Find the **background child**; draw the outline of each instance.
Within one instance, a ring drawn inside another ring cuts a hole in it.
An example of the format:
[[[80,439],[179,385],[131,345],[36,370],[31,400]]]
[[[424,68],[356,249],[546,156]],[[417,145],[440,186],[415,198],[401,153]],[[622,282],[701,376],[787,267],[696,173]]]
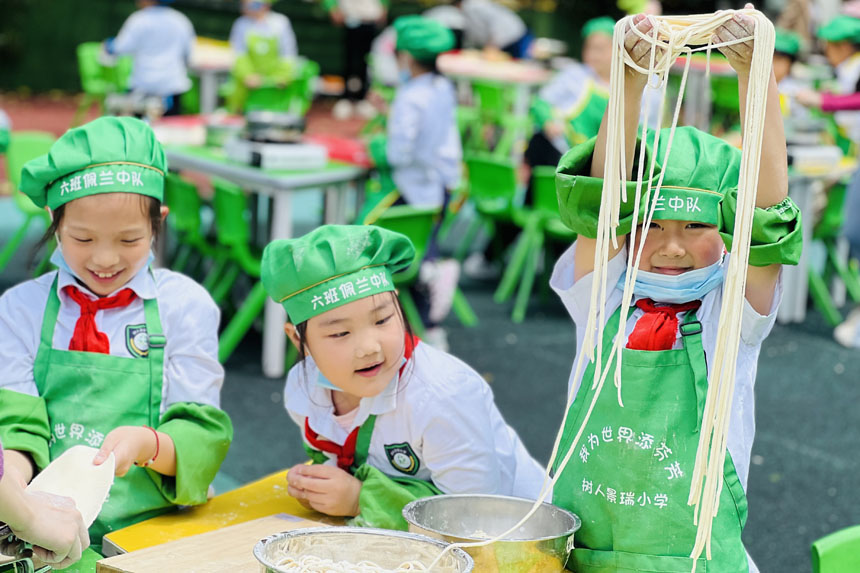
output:
[[[101,464],[112,451],[116,458],[116,481],[98,519],[89,530],[94,549],[100,550],[103,534],[161,513],[174,506],[205,503],[209,486],[225,456],[233,435],[231,421],[219,407],[223,370],[217,359],[218,309],[204,289],[185,276],[166,270],[150,270],[151,248],[168,209],[162,205],[166,159],[149,126],[133,118],[104,117],[64,134],[47,154],[24,165],[21,188],[39,207],[48,207],[54,219],[47,236],[56,235],[59,244],[52,260],[60,269],[11,288],[0,297],[0,434],[5,450],[6,477],[26,483],[52,460],[77,443],[101,448],[93,463]]]
[[[233,24],[230,35],[230,46],[237,56],[233,69],[234,87],[228,106],[233,113],[242,113],[247,96],[247,88],[256,88],[269,81],[283,88],[292,78],[292,60],[298,56],[297,43],[290,21],[284,14],[270,11],[273,0],[243,0],[242,5],[243,14]]]
[[[396,189],[384,197],[362,222],[371,224],[389,205],[406,204],[421,207],[437,207],[441,212],[446,208],[451,191],[459,182],[461,175],[462,148],[456,121],[456,94],[452,82],[437,71],[436,56],[453,48],[454,36],[450,30],[437,21],[419,16],[406,16],[395,21],[397,59],[403,82],[396,93],[387,122],[387,134],[370,142],[369,153],[384,182],[389,177]],[[441,222],[441,214],[432,234],[422,266],[418,284],[413,290],[418,308],[427,331],[425,337],[426,341],[443,350],[448,349],[446,333],[439,324],[449,313],[459,275],[459,265],[453,260],[441,260],[436,238]]]
[[[105,46],[108,53],[114,55],[130,54],[134,63],[129,85],[130,90],[144,95],[165,97],[165,115],[175,115],[180,113],[179,96],[191,89],[191,82],[187,74],[187,68],[196,36],[193,26],[189,19],[179,11],[165,5],[173,0],[136,0],[138,10],[128,17],[116,37],[107,41]]]
[[[604,572],[607,562],[626,570],[687,570],[696,534],[692,507],[687,505],[709,373],[723,365],[712,363],[723,296],[720,286],[727,263],[724,247],[731,245],[741,152],[724,141],[692,128],[678,128],[668,159],[658,170],[665,176],[642,254],[629,321],[623,326],[618,323],[629,248],[639,248],[642,227],[631,229],[635,182],[629,185],[630,200],[622,206],[622,224],[617,233],[629,236],[609,253],[608,283],[610,287],[603,316],[609,316],[602,343],[605,357],[617,333],[625,337],[621,376],[622,409],[614,387],[600,394],[571,463],[565,469],[555,487],[553,502],[577,512],[583,519],[569,567],[580,573]],[[797,262],[801,246],[799,210],[787,196],[787,164],[776,82],[771,73],[745,303],[722,494],[713,532],[710,570],[739,573],[758,570],[746,554],[741,538],[747,508],[745,493],[754,428],[754,386],[759,347],[773,325],[780,296],[780,264]],[[595,278],[593,274],[596,230],[606,149],[606,117],[597,138],[567,152],[558,168],[558,193],[562,217],[580,236],[557,264],[551,281],[577,325],[579,354]],[[630,69],[625,77],[625,149],[629,180],[636,171],[638,112],[646,77]],[[576,398],[567,415],[562,451],[568,449],[592,401],[594,365],[590,363],[581,378],[569,381]],[[742,122],[749,80],[752,40],[722,49],[739,77]],[[755,21],[738,13],[715,33],[714,44],[752,36]],[[640,66],[647,67],[651,45],[629,30],[624,47]],[[662,163],[669,133],[663,133],[658,150],[649,150]],[[647,37],[653,25],[640,15],[633,21]],[[639,222],[650,206],[643,201]],[[617,467],[627,468],[622,477]]]
[[[372,226],[333,226],[329,224],[299,239],[274,241],[263,254],[263,282],[270,296],[285,306],[290,320],[284,328],[304,359],[288,373],[284,405],[302,430],[305,445],[315,465],[297,465],[288,471],[289,493],[307,506],[330,515],[355,517],[358,524],[379,527],[407,529],[400,511],[409,500],[441,493],[491,493],[535,498],[540,490],[544,473],[494,406],[492,391],[482,378],[463,362],[424,343],[412,335],[394,291],[392,274],[409,266],[415,253],[411,242],[403,235]]]

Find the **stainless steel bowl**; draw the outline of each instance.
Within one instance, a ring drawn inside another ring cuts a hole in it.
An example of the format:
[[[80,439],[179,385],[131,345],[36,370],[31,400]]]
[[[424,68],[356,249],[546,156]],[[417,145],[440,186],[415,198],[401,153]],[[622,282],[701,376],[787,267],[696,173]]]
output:
[[[284,573],[278,566],[285,558],[292,556],[312,555],[320,558],[357,563],[362,560],[372,561],[382,567],[393,570],[405,561],[420,559],[426,566],[430,565],[435,557],[449,544],[414,533],[369,528],[347,527],[319,527],[294,530],[273,535],[258,542],[254,549],[254,556],[260,562],[263,573]],[[473,571],[474,561],[463,549],[453,548],[432,571],[439,573],[469,573]]]
[[[450,542],[466,542],[490,539],[505,532],[523,518],[533,505],[531,500],[504,496],[463,494],[450,494],[430,497],[414,501],[404,506],[403,515],[409,525],[409,531]],[[573,539],[582,522],[575,514],[548,503],[543,503],[532,517],[513,534],[488,546],[465,548],[474,559],[476,571],[512,573],[552,573],[561,572],[573,547]]]

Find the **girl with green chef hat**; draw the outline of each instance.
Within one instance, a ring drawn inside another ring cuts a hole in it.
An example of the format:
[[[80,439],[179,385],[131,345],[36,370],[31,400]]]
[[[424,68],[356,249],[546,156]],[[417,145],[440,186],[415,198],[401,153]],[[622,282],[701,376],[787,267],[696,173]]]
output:
[[[99,466],[112,452],[116,462],[116,480],[101,513],[90,529],[92,547],[99,552],[104,534],[170,510],[173,506],[202,504],[207,500],[208,488],[226,454],[234,432],[228,415],[219,408],[224,372],[217,359],[218,309],[205,290],[187,277],[165,269],[151,269],[152,247],[168,209],[162,204],[167,166],[164,152],[147,124],[132,118],[103,117],[63,135],[46,155],[28,162],[22,170],[21,190],[53,216],[48,236],[55,235],[59,244],[51,260],[59,269],[9,289],[0,298],[0,439],[4,448],[6,477],[26,483],[52,460],[73,446],[84,445],[100,449],[92,462]]]
[[[354,517],[354,524],[395,529],[407,529],[400,510],[411,500],[441,493],[478,493],[512,495],[534,499],[540,491],[544,472],[496,408],[491,389],[479,374],[458,359],[413,337],[396,295],[392,275],[412,265],[415,248],[406,236],[374,226],[346,226],[326,225],[298,239],[274,241],[263,253],[262,281],[270,296],[285,307],[289,319],[285,329],[303,359],[289,371],[285,391],[285,408],[299,427],[313,465],[298,464],[288,471],[288,493],[305,505],[328,515]]]
[[[603,341],[605,356],[617,335],[623,337],[620,407],[616,390],[600,393],[571,459],[554,486],[553,503],[578,513],[583,523],[567,567],[579,573],[607,573],[621,571],[675,572],[692,570],[690,556],[696,537],[693,506],[687,505],[710,372],[725,365],[713,362],[722,301],[722,284],[733,236],[741,152],[723,141],[690,127],[676,129],[669,158],[663,160],[669,133],[662,133],[657,150],[647,150],[659,160],[653,183],[663,176],[660,194],[640,206],[639,222],[652,206],[653,218],[645,239],[628,323],[619,325],[628,249],[640,247],[642,228],[631,228],[636,183],[629,183],[627,201],[622,203],[618,248],[610,247]],[[747,516],[746,486],[754,431],[754,382],[761,343],[771,330],[782,293],[780,265],[797,263],[801,248],[800,213],[787,194],[787,159],[776,83],[771,72],[767,94],[765,124],[738,356],[722,489],[712,535],[712,560],[696,562],[697,572],[745,573],[758,571],[740,539]],[[593,272],[606,145],[606,116],[597,137],[567,152],[557,169],[557,190],[562,219],[579,237],[557,263],[550,281],[577,325],[577,353],[582,352],[585,327],[596,279]],[[628,181],[637,173],[639,103],[648,78],[630,68],[625,75],[625,143]],[[569,390],[576,394],[566,417],[559,451],[568,451],[594,399],[592,362],[579,379],[572,373]],[[750,76],[752,40],[721,48],[739,77],[742,118]],[[751,37],[756,21],[739,12],[715,32],[714,44]],[[624,47],[638,65],[648,68],[651,44],[628,29]],[[651,35],[652,23],[641,15],[632,20],[645,37]]]

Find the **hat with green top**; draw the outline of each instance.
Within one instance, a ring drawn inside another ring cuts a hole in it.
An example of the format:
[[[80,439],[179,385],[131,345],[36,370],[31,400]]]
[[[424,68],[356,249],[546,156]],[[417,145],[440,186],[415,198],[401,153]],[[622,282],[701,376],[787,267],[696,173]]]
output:
[[[404,235],[375,226],[324,225],[300,238],[274,241],[265,248],[262,259],[262,282],[270,297],[283,305],[292,323],[299,324],[319,314],[362,298],[395,290],[392,275],[410,265],[416,252],[410,240]]]
[[[607,16],[594,18],[585,23],[581,31],[581,37],[584,39],[596,33],[601,33],[606,34],[612,37],[614,33],[614,28],[616,24],[615,20]]]
[[[55,142],[48,153],[25,164],[21,176],[21,190],[39,207],[47,206],[54,209],[72,200],[95,194],[120,192],[140,194],[163,201],[165,175],[167,168],[166,157],[152,130],[146,123],[132,117],[102,117],[82,126],[68,131]]]
[[[670,155],[666,164],[661,166],[669,138],[669,129],[661,130],[656,157],[657,161],[649,202],[641,201],[637,221],[640,225],[653,204],[653,220],[679,220],[715,225],[729,248],[733,237],[741,156],[740,150],[721,139],[691,127],[678,127],[675,132]],[[604,179],[589,176],[596,137],[569,150],[562,158],[557,169],[556,185],[561,218],[565,224],[579,235],[596,238]],[[787,198],[782,202],[768,209],[755,209],[750,264],[758,266],[777,263],[797,263],[803,241],[800,234],[800,212],[791,199]],[[636,191],[636,181],[627,181],[627,200],[620,206],[620,224],[616,231],[617,236],[631,233]],[[648,144],[644,172],[648,175],[653,151]],[[632,173],[638,173],[638,144]],[[662,172],[663,178],[659,194],[654,193]],[[648,182],[643,180],[641,191],[643,197],[647,190]],[[648,131],[647,144],[653,142],[654,131]]]
[[[433,60],[437,56],[454,48],[455,42],[453,32],[438,21],[415,15],[399,17],[394,23],[394,27],[396,34],[396,50],[409,52],[417,61],[426,61]]]
[[[818,30],[817,35],[820,39],[831,42],[848,41],[860,44],[860,19],[845,15],[839,15],[829,21]]]
[[[792,31],[781,29],[776,29],[774,51],[776,52],[785,54],[792,57],[798,56],[801,48],[801,39],[799,35]]]

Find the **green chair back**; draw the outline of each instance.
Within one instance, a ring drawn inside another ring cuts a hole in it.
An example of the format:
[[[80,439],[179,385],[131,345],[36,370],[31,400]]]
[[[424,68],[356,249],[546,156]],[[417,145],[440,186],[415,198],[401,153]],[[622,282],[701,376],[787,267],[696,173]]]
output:
[[[100,62],[101,42],[87,42],[78,45],[77,52],[78,66],[82,89],[85,93],[95,95],[103,95],[126,90],[132,67],[132,59],[127,56],[119,56],[115,66],[105,66]]]
[[[559,211],[556,189],[556,168],[552,166],[536,166],[532,171],[532,182],[533,204],[535,209],[541,212],[546,212],[550,214],[558,215]]]
[[[814,542],[811,548],[813,573],[855,573],[860,570],[860,526],[853,526],[828,535]]]
[[[512,160],[488,155],[474,155],[464,158],[468,173],[469,195],[474,202],[479,211],[490,213],[500,213],[511,208],[514,204],[517,192],[516,164]]]
[[[472,82],[472,91],[475,104],[482,116],[501,119],[509,114],[513,105],[512,100],[513,90],[503,85],[491,82],[477,81]]]
[[[380,227],[403,234],[411,240],[415,249],[415,257],[410,267],[394,276],[395,284],[411,284],[417,277],[422,262],[428,248],[434,225],[441,212],[438,207],[415,207],[407,205],[399,205],[388,208],[373,224]]]
[[[29,161],[43,155],[47,154],[57,137],[50,133],[39,131],[13,131],[10,137],[10,142],[6,154],[7,175],[15,190],[19,189],[22,168]],[[26,214],[37,215],[45,215],[44,211],[36,206],[27,196],[19,192],[15,192],[13,196],[17,207]]]
[[[170,209],[170,216],[168,220],[177,232],[184,235],[196,235],[201,233],[201,218],[200,214],[202,203],[195,184],[186,180],[174,173],[168,173],[165,182],[165,201]]]
[[[246,196],[240,187],[227,181],[219,179],[212,179],[215,192],[213,202],[215,214],[216,235],[218,244],[226,246],[243,248],[247,246],[251,238],[248,204]]]

